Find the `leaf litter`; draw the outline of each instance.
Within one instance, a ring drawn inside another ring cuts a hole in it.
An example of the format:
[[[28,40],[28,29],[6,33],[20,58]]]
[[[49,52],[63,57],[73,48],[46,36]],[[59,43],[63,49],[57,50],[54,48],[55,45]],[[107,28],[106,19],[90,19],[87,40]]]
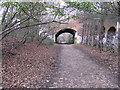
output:
[[[38,88],[45,87],[46,80],[46,76],[49,76],[52,67],[54,63],[57,56],[57,54],[58,48],[54,45],[48,46],[50,45],[41,45],[37,47],[37,44],[33,43],[30,43],[20,44],[21,42],[21,40],[14,38],[8,38],[4,40],[3,39],[2,46],[2,52],[3,50],[2,57],[2,66],[3,70],[2,75],[2,83],[3,87],[8,88],[12,87],[21,88],[25,87],[28,88]]]

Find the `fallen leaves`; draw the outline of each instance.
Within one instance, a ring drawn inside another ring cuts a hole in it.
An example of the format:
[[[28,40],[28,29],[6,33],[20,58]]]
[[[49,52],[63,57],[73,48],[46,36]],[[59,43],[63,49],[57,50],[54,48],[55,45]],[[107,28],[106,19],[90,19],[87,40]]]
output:
[[[55,46],[40,45],[38,48],[36,44],[27,43],[23,45],[18,44],[19,42],[18,43],[17,39],[8,39],[3,42],[3,50],[14,53],[14,55],[9,55],[9,57],[7,53],[4,53],[3,56],[3,78],[3,87],[9,88],[10,87],[15,87],[20,88],[24,87],[29,88],[37,88],[44,87],[45,81],[46,76],[48,75],[51,70],[50,70],[55,61],[57,49],[57,47]],[[14,44],[16,47],[14,49]],[[19,45],[19,47],[18,47],[15,45]],[[16,42],[17,44],[15,44]]]
[[[100,51],[99,49],[93,47],[87,46],[87,47],[83,45],[77,45],[77,47],[78,47],[86,53],[92,58],[93,58],[98,62],[108,67],[109,69],[110,70],[111,70],[114,75],[117,76],[118,74],[118,56],[113,56],[109,54],[109,52]]]

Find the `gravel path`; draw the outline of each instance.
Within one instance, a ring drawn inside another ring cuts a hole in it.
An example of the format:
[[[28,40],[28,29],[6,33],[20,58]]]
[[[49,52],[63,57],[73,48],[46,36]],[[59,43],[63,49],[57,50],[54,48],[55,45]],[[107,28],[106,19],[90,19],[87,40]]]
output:
[[[118,88],[117,82],[117,78],[113,77],[110,71],[106,69],[106,68],[99,65],[93,61],[92,62],[91,58],[81,51],[77,49],[76,49],[74,45],[62,45],[60,54],[59,55],[58,63],[57,68],[53,74],[52,78],[50,79],[48,87],[51,88]]]

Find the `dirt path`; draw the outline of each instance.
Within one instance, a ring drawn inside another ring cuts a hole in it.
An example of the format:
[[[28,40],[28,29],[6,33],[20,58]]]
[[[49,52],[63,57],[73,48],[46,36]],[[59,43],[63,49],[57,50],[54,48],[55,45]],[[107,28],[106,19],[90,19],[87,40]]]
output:
[[[52,87],[59,88],[116,88],[118,87],[117,82],[117,78],[114,78],[111,74],[111,72],[106,69],[106,68],[99,65],[93,61],[92,62],[91,58],[81,51],[75,48],[74,45],[62,45],[61,51],[59,55],[59,58],[57,68],[54,73],[51,79],[48,83],[49,83],[48,87],[54,88]]]

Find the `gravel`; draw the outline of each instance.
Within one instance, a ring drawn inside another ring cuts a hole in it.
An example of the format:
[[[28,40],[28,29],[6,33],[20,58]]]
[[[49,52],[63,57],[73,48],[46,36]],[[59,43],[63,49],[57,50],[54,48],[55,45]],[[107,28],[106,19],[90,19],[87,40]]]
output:
[[[103,67],[97,63],[92,60],[91,59],[89,56],[78,49],[73,45],[61,45],[61,51],[59,55],[59,58],[57,62],[58,62],[55,69],[53,74],[51,78],[48,83],[48,87],[51,88],[118,88],[117,78],[115,78],[112,74],[107,68]]]

